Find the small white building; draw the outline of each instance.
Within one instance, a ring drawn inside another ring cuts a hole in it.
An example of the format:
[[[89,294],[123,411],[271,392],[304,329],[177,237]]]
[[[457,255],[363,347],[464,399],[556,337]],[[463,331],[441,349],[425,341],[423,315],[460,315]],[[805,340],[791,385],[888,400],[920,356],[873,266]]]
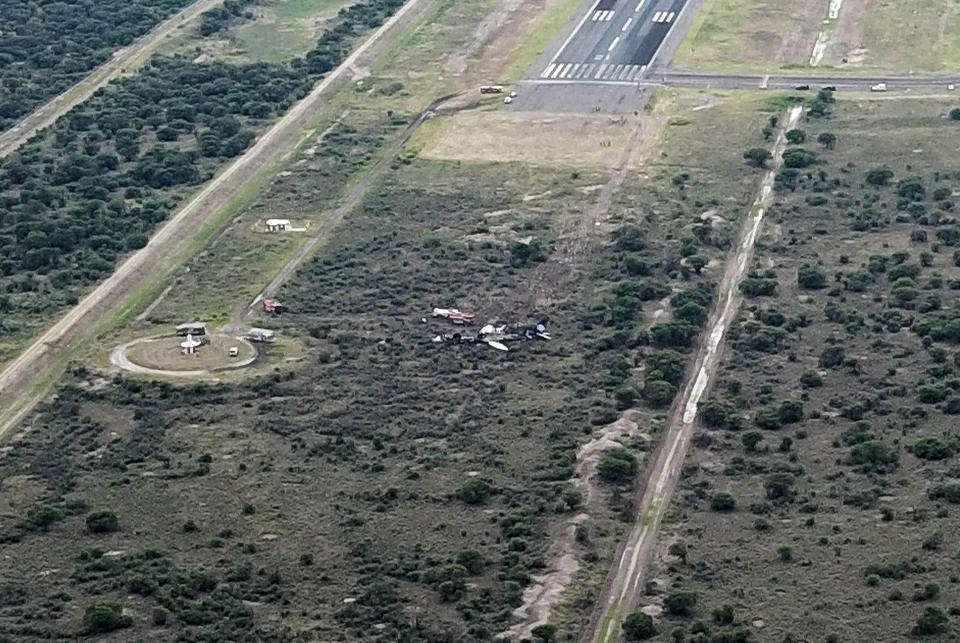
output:
[[[271,232],[287,231],[287,230],[291,229],[291,221],[288,219],[267,219],[265,223],[266,231]]]

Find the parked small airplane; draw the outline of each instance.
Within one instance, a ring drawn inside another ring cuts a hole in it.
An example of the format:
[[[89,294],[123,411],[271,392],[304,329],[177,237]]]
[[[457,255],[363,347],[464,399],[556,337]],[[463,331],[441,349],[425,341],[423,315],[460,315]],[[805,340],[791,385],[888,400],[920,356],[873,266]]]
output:
[[[432,316],[446,319],[455,325],[470,325],[474,323],[475,319],[475,315],[471,313],[466,313],[456,309],[433,308]]]

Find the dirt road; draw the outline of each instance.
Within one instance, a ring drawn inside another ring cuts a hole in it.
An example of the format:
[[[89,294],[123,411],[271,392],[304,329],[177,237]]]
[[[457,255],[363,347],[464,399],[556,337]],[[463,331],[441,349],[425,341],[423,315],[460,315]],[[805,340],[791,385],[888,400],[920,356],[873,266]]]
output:
[[[13,126],[0,134],[0,159],[15,151],[39,130],[51,125],[61,116],[80,103],[88,99],[95,91],[120,75],[131,72],[144,64],[165,39],[177,30],[190,23],[207,10],[220,4],[225,0],[197,0],[179,11],[133,43],[116,51],[110,59],[76,84],[27,115]]]
[[[642,584],[649,561],[655,550],[658,529],[675,487],[693,434],[699,401],[710,385],[719,362],[720,350],[727,330],[736,317],[740,301],[739,287],[746,273],[765,212],[772,194],[774,176],[782,160],[786,132],[797,123],[802,111],[801,107],[794,107],[780,129],[772,151],[774,162],[761,184],[760,193],[742,228],[736,254],[728,261],[719,290],[718,302],[709,319],[691,371],[672,410],[669,428],[650,468],[639,505],[636,523],[621,548],[617,566],[607,584],[586,640],[592,643],[612,643],[621,639],[621,621],[637,603],[642,591]]]
[[[391,39],[423,17],[435,0],[409,0],[406,4],[277,122],[245,153],[233,162],[187,203],[155,234],[144,248],[127,258],[112,275],[94,289],[0,373],[0,440],[8,433],[43,396],[65,367],[64,354],[94,336],[99,326],[129,308],[141,288],[171,274],[174,268],[187,259],[195,235],[207,225],[216,224],[224,208],[237,197],[261,174],[268,171],[290,155],[302,138],[303,131],[311,125],[325,98],[351,79],[354,68],[370,62],[390,44]]]

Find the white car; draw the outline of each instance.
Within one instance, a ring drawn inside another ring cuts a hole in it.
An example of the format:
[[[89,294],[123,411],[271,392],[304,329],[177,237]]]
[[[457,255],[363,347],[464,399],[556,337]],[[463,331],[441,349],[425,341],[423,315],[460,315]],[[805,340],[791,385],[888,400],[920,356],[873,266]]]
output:
[[[949,84],[946,88],[950,91],[954,91],[955,89],[955,85],[953,84]]]
[[[508,104],[512,103],[513,99],[512,97],[508,96],[503,99],[504,104]]]
[[[511,91],[509,95],[509,97],[513,98],[517,97],[517,92],[515,91]]]
[[[879,83],[870,87],[870,91],[875,92],[887,92],[887,87],[886,83]]]

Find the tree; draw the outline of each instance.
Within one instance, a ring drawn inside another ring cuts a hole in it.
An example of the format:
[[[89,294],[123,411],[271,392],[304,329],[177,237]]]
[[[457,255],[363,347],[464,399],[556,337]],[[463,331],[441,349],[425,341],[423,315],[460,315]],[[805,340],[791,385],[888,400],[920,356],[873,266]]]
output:
[[[927,436],[918,439],[914,444],[912,450],[914,455],[919,458],[926,460],[940,460],[948,458],[952,456],[954,452],[952,445],[937,438],[931,436]]]
[[[700,254],[695,254],[687,258],[687,264],[693,269],[695,273],[699,275],[704,267],[709,263],[709,260],[704,256]]]
[[[739,429],[742,424],[742,418],[736,406],[732,401],[715,398],[708,398],[697,407],[702,421],[708,426],[716,428],[721,428],[733,430]]]
[[[494,490],[490,482],[484,478],[474,477],[464,483],[459,490],[457,494],[462,501],[468,504],[484,504]]]
[[[815,153],[809,150],[802,148],[792,148],[783,152],[782,156],[784,167],[797,169],[809,167],[818,161]]]
[[[551,643],[556,640],[557,626],[552,624],[540,624],[531,629],[531,635],[535,637],[535,639],[544,643]]]
[[[952,120],[960,120],[960,108],[954,108],[950,110],[949,115]]]
[[[765,168],[767,162],[772,159],[772,155],[770,151],[764,148],[758,148],[752,148],[744,152],[743,156],[749,165],[759,168]]]
[[[668,552],[670,555],[677,556],[685,565],[687,561],[688,549],[684,541],[675,541],[669,545]]]
[[[800,375],[800,383],[802,387],[807,389],[814,388],[820,388],[823,384],[823,379],[820,374],[814,371],[807,371]]]
[[[845,351],[842,346],[834,345],[825,348],[821,353],[819,360],[819,365],[824,368],[834,368],[843,364],[845,360]]]
[[[99,602],[87,608],[84,614],[84,623],[89,633],[104,633],[127,627],[132,624],[132,618],[123,615],[123,610],[121,602],[108,600]]]
[[[643,391],[643,397],[652,408],[663,408],[669,405],[672,401],[676,393],[676,387],[668,382],[663,380],[653,380],[645,383]]]
[[[787,141],[792,144],[803,144],[806,140],[806,132],[801,129],[793,129],[786,132],[785,136]]]
[[[764,483],[767,499],[775,501],[790,501],[795,493],[793,489],[794,481],[794,476],[788,473],[782,472],[769,475]]]
[[[834,149],[835,147],[837,138],[833,133],[827,132],[823,132],[818,136],[817,141],[827,149]]]
[[[819,289],[824,288],[827,284],[826,274],[822,268],[813,264],[805,263],[798,270],[798,275],[797,279],[800,286],[807,289]]]
[[[635,456],[625,449],[621,447],[616,447],[606,452],[603,457],[598,466],[598,472],[601,478],[606,481],[612,483],[621,483],[626,482],[632,479],[636,473],[637,463]]]
[[[938,634],[947,631],[949,623],[947,616],[941,609],[933,606],[928,606],[917,620],[916,625],[913,630],[914,634],[922,636],[928,636]]]
[[[712,495],[710,502],[711,509],[718,512],[733,512],[736,508],[736,500],[730,493],[724,492],[718,492]]]
[[[759,444],[763,439],[763,434],[758,431],[748,431],[741,436],[741,441],[746,451],[751,452],[755,452]]]
[[[697,592],[693,590],[678,589],[670,592],[664,599],[664,606],[670,615],[685,616],[691,614],[698,601],[699,596]]]
[[[882,186],[887,185],[894,175],[893,171],[889,168],[885,166],[870,169],[866,174],[866,181],[871,184],[877,186]]]
[[[651,616],[639,610],[636,610],[628,615],[622,625],[625,635],[628,640],[643,640],[650,639],[658,633]]]
[[[778,412],[779,419],[782,424],[788,424],[798,422],[802,420],[804,416],[804,410],[803,403],[798,400],[786,400],[780,404]]]

